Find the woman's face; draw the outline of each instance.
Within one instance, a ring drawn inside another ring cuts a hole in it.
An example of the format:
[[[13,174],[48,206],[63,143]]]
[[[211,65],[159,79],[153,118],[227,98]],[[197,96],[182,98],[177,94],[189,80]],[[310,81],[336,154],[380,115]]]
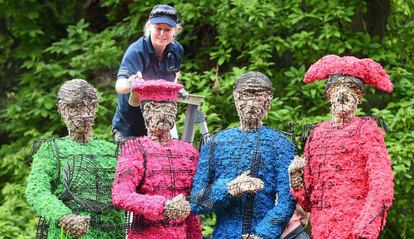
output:
[[[155,49],[159,49],[159,48],[163,49],[170,43],[174,40],[174,36],[175,34],[176,28],[171,26],[170,25],[161,23],[162,24],[157,24],[151,25],[151,41]]]

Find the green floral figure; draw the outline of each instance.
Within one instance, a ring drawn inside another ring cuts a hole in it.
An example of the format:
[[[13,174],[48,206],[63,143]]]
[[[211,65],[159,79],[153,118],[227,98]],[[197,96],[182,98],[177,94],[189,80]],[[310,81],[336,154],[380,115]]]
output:
[[[55,139],[38,140],[35,145],[38,149],[33,158],[32,169],[28,179],[27,192],[27,200],[41,217],[38,225],[36,238],[77,238],[81,237],[85,239],[94,238],[109,238],[113,239],[125,238],[124,229],[124,213],[114,208],[111,203],[111,186],[117,162],[116,151],[116,145],[104,140],[92,139],[92,129],[99,101],[95,89],[87,81],[76,79],[64,83],[59,90],[57,106],[59,112],[67,127],[69,136]]]

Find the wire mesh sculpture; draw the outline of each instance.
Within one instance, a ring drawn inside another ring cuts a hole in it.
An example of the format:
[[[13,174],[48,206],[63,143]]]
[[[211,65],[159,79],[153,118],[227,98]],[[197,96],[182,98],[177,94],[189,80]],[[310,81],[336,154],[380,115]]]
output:
[[[216,227],[212,238],[244,238],[248,239],[269,238],[276,238],[280,235],[293,212],[295,206],[289,190],[289,182],[287,168],[295,153],[295,147],[281,131],[277,131],[262,125],[262,120],[266,115],[270,107],[272,98],[272,86],[270,80],[262,74],[257,72],[250,72],[241,76],[234,86],[234,96],[236,108],[240,119],[240,128],[227,129],[207,138],[201,149],[197,173],[194,178],[191,199],[192,210],[201,214],[215,212],[217,217]]]
[[[92,138],[92,130],[98,103],[96,91],[90,84],[83,80],[76,79],[65,82],[60,88],[58,94],[58,110],[68,130],[69,136],[55,139],[36,140],[33,146],[33,160],[26,191],[28,201],[41,216],[36,233],[37,238],[81,237],[86,239],[93,238],[124,238],[124,213],[114,208],[111,204],[111,184],[117,160],[115,153],[116,145],[107,141]]]
[[[177,109],[176,103],[178,92],[183,86],[161,80],[154,80],[141,83],[132,87],[140,100],[146,125],[148,132],[148,136],[140,137],[126,141],[123,146],[119,158],[112,190],[112,200],[114,205],[132,213],[128,213],[127,226],[128,238],[137,238],[153,239],[164,238],[187,239],[201,239],[201,227],[199,219],[196,215],[190,213],[190,206],[188,201],[193,177],[198,159],[198,151],[190,144],[183,141],[170,139],[170,128],[174,125]]]
[[[42,215],[44,215],[48,218],[41,217],[37,227],[36,238],[53,238],[60,234],[60,229],[57,225],[59,221],[60,215],[87,215],[89,231],[84,238],[94,238],[98,235],[109,238],[124,238],[125,217],[123,212],[115,210],[111,202],[111,187],[117,159],[115,154],[109,154],[110,151],[115,151],[115,145],[105,141],[101,141],[93,140],[95,146],[76,149],[68,137],[62,139],[56,139],[36,140],[34,147],[34,159],[36,162],[32,168],[31,176],[29,176],[29,181],[35,181],[28,184],[28,199],[30,203],[35,205],[35,209]],[[106,149],[107,154],[87,154],[87,152],[91,152],[96,145]],[[46,205],[40,200],[50,200],[50,205]],[[45,173],[48,169],[53,169],[53,172]]]
[[[156,227],[169,228],[174,229],[173,227],[183,226],[189,211],[183,210],[181,204],[187,200],[188,193],[191,187],[191,180],[182,181],[183,179],[190,178],[195,172],[195,166],[190,167],[196,163],[196,156],[193,151],[188,153],[184,151],[180,153],[174,152],[154,152],[151,144],[145,144],[143,140],[139,142],[137,138],[126,143],[123,151],[121,157],[128,155],[132,152],[138,154],[142,154],[142,170],[130,169],[121,172],[117,171],[115,178],[115,183],[121,185],[129,182],[131,176],[137,175],[142,175],[136,187],[136,192],[141,195],[149,194],[160,195],[164,195],[172,200],[166,200],[161,211],[161,213],[164,209],[164,219],[158,220],[149,220],[147,213],[151,213],[146,210],[145,205],[139,210],[143,213],[138,213],[138,210],[134,210],[133,220],[129,218],[127,228],[132,235],[145,237],[147,233],[144,229],[150,229]],[[150,196],[143,196],[147,199],[146,203],[151,204],[150,200],[154,198]],[[154,167],[155,163],[159,167]],[[133,215],[129,214],[130,218]],[[163,161],[167,159],[165,163]]]
[[[331,101],[332,120],[321,123],[309,130],[309,134],[304,148],[305,162],[301,157],[296,157],[289,169],[292,187],[292,192],[304,209],[311,213],[312,236],[316,238],[377,238],[384,225],[387,212],[393,201],[393,178],[390,159],[388,155],[384,141],[384,133],[377,125],[374,119],[367,117],[355,117],[355,111],[361,100],[364,89],[364,84],[369,84],[377,88],[388,92],[392,92],[392,85],[386,72],[379,64],[369,59],[358,59],[354,57],[340,57],[331,55],[324,57],[310,67],[305,76],[305,83],[328,78],[325,90],[326,96]]]

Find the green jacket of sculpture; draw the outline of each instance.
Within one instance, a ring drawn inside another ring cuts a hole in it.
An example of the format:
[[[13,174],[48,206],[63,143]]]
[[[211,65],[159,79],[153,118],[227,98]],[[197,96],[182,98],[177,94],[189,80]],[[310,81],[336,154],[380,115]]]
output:
[[[79,193],[89,192],[94,195],[94,189],[100,187],[100,191],[95,191],[96,197],[89,196],[92,202],[99,201],[110,201],[111,188],[99,186],[96,180],[100,179],[102,185],[111,185],[117,162],[117,158],[115,154],[116,149],[116,145],[107,141],[94,139],[86,143],[82,144],[72,140],[68,137],[63,137],[65,138],[44,140],[33,157],[32,167],[30,175],[28,176],[26,193],[29,204],[32,205],[36,212],[46,220],[49,225],[48,234],[48,238],[70,238],[70,236],[66,235],[58,225],[60,218],[66,215],[73,214],[87,215],[91,217],[91,221],[87,235],[82,237],[83,239],[100,238],[125,238],[123,226],[124,222],[124,212],[115,210],[111,205],[98,213],[82,209],[77,203],[72,194],[64,196],[62,194],[68,186],[63,183],[66,176],[66,184],[68,184],[67,178],[70,170],[76,171],[76,169],[82,172],[77,174],[72,183],[83,179],[86,183],[86,187],[92,188]],[[94,161],[92,165],[100,169],[98,170],[83,170],[90,162],[86,161],[80,166],[81,161],[78,160],[86,158]],[[97,173],[101,176],[93,175]]]

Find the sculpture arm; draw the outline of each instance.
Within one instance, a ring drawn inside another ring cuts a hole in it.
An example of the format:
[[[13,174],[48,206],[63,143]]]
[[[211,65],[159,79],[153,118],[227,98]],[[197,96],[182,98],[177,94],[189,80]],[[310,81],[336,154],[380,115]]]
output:
[[[51,224],[56,222],[61,218],[72,213],[71,209],[66,206],[52,191],[52,183],[57,176],[58,164],[58,160],[55,155],[52,142],[44,142],[38,151],[33,157],[31,171],[28,177],[27,182],[26,194],[28,203],[42,216]]]
[[[125,210],[134,212],[134,213],[142,215],[146,219],[155,221],[164,219],[164,205],[167,199],[163,196],[157,195],[150,195],[140,194],[136,192],[136,188],[144,176],[144,162],[141,151],[134,145],[135,141],[128,141],[124,147],[119,158],[115,174],[115,177],[112,188],[112,203],[116,206]]]
[[[227,189],[227,185],[232,179],[223,178],[213,181],[209,178],[214,176],[212,172],[210,176],[209,170],[214,170],[214,165],[213,160],[209,160],[211,142],[203,145],[200,155],[195,177],[193,179],[193,187],[191,193],[191,202],[192,211],[198,214],[203,214],[212,212],[217,206],[224,206],[228,200],[230,196]]]
[[[278,141],[278,147],[284,151],[279,152],[279,158],[275,161],[279,163],[274,167],[277,167],[277,184],[276,189],[278,197],[277,199],[277,203],[274,208],[269,211],[260,223],[256,227],[256,231],[255,235],[265,239],[269,238],[277,238],[280,236],[292,215],[295,208],[295,203],[290,191],[290,186],[289,179],[288,168],[293,158],[296,153],[295,148],[291,142],[284,138]]]
[[[365,238],[377,238],[383,227],[384,227],[388,209],[391,207],[393,198],[393,177],[390,158],[385,145],[383,132],[379,129],[373,120],[369,120],[362,130],[364,133],[364,142],[361,153],[366,156],[367,160],[366,167],[366,171],[369,188],[365,204],[353,229],[353,235]]]

